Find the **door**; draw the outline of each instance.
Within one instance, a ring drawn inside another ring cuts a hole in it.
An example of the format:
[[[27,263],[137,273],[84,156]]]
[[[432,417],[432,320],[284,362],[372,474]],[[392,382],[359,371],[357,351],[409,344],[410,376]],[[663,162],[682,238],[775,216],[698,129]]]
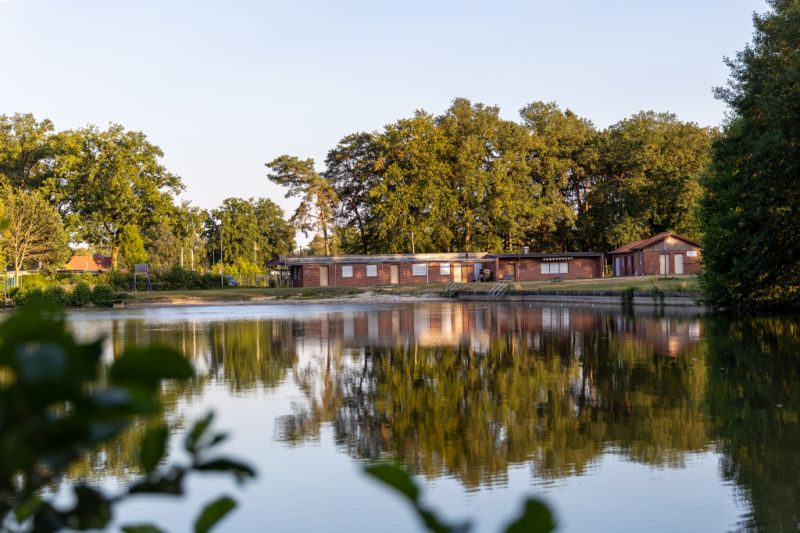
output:
[[[395,264],[391,264],[393,265],[390,265],[390,283],[393,284],[398,284],[399,282],[399,266]]]
[[[684,256],[682,253],[674,254],[674,274],[679,275],[684,274]]]
[[[659,257],[659,275],[667,275],[668,271],[669,261],[668,263],[669,255],[667,254],[661,254]]]
[[[482,264],[480,263],[475,263],[474,266],[474,281],[476,281],[477,282],[480,278],[480,276],[482,268]]]
[[[461,274],[461,263],[455,263],[452,265],[453,281],[459,283],[462,281]]]
[[[329,285],[328,284],[328,280],[329,268],[328,266],[321,266],[319,267],[320,277],[320,286],[324,287]]]
[[[615,259],[615,267],[616,277],[621,277],[620,258],[618,255]]]

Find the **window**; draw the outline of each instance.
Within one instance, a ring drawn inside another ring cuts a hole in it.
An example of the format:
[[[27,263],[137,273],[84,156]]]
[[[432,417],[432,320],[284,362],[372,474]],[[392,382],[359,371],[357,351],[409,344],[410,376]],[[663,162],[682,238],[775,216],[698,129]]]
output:
[[[366,265],[366,276],[369,277],[377,277],[377,265]]]
[[[341,268],[341,274],[342,278],[352,278],[353,276],[353,266],[351,265],[343,265]]]
[[[541,274],[559,274],[568,273],[568,262],[565,261],[561,262],[541,262]]]
[[[412,264],[412,276],[427,276],[427,271],[428,265],[424,263]]]
[[[686,256],[689,257],[697,257],[697,251],[693,250],[691,250],[686,252]]]
[[[439,265],[439,271],[440,275],[445,276],[449,276],[451,273],[451,267],[450,263],[443,263]]]

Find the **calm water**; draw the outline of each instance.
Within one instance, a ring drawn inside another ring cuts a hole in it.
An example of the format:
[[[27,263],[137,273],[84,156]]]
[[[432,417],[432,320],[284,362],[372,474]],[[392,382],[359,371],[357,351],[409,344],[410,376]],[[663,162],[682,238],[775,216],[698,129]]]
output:
[[[225,492],[234,495],[242,505],[219,529],[227,531],[412,531],[419,524],[402,500],[361,473],[363,462],[378,458],[395,459],[420,476],[431,504],[453,518],[471,517],[478,531],[495,531],[515,513],[524,495],[540,495],[553,505],[562,531],[726,531],[739,529],[800,530],[800,321],[788,318],[728,319],[705,317],[689,310],[625,313],[613,307],[506,304],[430,303],[410,305],[309,305],[181,308],[137,311],[75,313],[71,317],[74,330],[85,339],[106,335],[109,360],[126,345],[160,343],[176,347],[193,360],[199,376],[194,383],[168,387],[162,392],[168,420],[176,426],[175,450],[186,423],[213,407],[220,426],[234,435],[226,451],[252,462],[260,477],[242,489],[220,477],[195,477],[187,501],[146,498],[123,506],[120,523],[153,521],[174,531],[186,531],[201,503]],[[74,476],[86,476],[110,487],[129,482],[137,473],[139,427],[74,469]]]

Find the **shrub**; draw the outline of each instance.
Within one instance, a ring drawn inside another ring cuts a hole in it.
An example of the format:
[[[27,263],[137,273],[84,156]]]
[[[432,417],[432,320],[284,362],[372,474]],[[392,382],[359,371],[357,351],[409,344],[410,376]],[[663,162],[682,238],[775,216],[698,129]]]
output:
[[[69,299],[69,304],[73,306],[84,306],[89,304],[92,299],[92,290],[88,283],[81,281],[74,287]]]
[[[628,287],[623,289],[621,293],[621,298],[623,306],[632,306],[634,299],[635,287]]]
[[[96,285],[92,292],[92,301],[96,306],[105,307],[112,307],[115,296],[115,290],[109,285]]]
[[[30,288],[24,288],[16,287],[9,293],[16,306],[21,306],[33,300],[42,300],[44,295],[42,289],[38,287]]]
[[[62,286],[58,285],[52,285],[44,289],[42,296],[45,300],[61,305],[65,305],[67,302],[67,295],[65,290]]]

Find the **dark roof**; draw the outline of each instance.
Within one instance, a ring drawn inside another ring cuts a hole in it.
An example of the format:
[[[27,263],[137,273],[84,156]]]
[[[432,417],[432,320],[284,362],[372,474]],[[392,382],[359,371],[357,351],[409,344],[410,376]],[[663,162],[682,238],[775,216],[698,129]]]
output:
[[[600,257],[603,255],[598,252],[555,252],[551,253],[521,253],[517,254],[513,253],[505,253],[491,254],[487,257],[505,259],[538,259],[569,258],[592,257]]]
[[[662,232],[652,237],[645,239],[630,242],[608,253],[613,254],[627,253],[644,249],[670,236],[699,248],[700,244],[674,232],[669,231],[665,232]]]
[[[355,264],[359,263],[400,262],[444,262],[461,260],[466,261],[476,261],[485,258],[487,254],[483,252],[473,252],[471,253],[432,253],[410,254],[381,254],[326,256],[281,256],[271,261],[270,264],[281,265],[331,264],[336,263]]]

